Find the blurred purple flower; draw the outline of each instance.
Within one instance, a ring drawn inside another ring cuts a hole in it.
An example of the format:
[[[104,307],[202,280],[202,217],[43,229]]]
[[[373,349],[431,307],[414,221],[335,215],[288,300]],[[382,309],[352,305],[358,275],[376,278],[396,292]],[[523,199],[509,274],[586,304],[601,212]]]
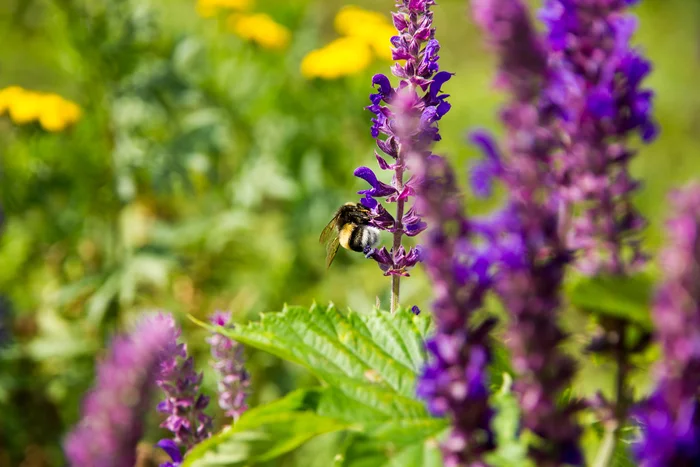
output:
[[[64,444],[65,454],[71,466],[115,467],[133,467],[136,461],[136,446],[143,433],[144,417],[148,414],[153,377],[158,371],[163,356],[174,344],[176,337],[175,332],[171,325],[172,319],[169,315],[161,314],[156,316],[144,318],[129,335],[119,336],[112,341],[106,357],[98,366],[95,385],[83,401],[81,422],[68,434]]]
[[[548,28],[548,39],[551,50],[550,61],[558,77],[549,91],[552,102],[563,116],[560,129],[567,144],[557,164],[561,201],[564,211],[577,214],[571,219],[562,216],[563,229],[568,231],[567,243],[581,253],[578,265],[586,274],[607,273],[620,274],[635,270],[645,263],[646,258],[640,248],[639,235],[647,222],[632,204],[632,196],[641,186],[629,173],[629,163],[636,153],[624,145],[630,134],[637,133],[646,144],[656,139],[658,129],[651,116],[653,92],[640,85],[651,70],[651,63],[629,44],[636,27],[636,19],[624,11],[634,1],[614,0],[598,1],[593,9],[589,0],[547,0],[541,15]]]
[[[246,397],[246,392],[250,384],[249,376],[245,369],[244,362],[243,347],[238,343],[220,333],[215,333],[206,340],[211,346],[211,352],[213,359],[213,367],[219,375],[218,387],[219,399],[219,406],[224,410],[226,415],[236,420],[247,410]],[[211,318],[212,324],[232,329],[231,313],[217,311]]]
[[[675,216],[668,224],[668,241],[660,259],[665,279],[657,294],[652,314],[656,330],[656,336],[662,350],[663,356],[657,365],[658,386],[652,396],[639,407],[635,414],[641,423],[642,437],[633,449],[642,467],[688,466],[700,465],[700,407],[698,399],[698,389],[700,385],[700,184],[696,183],[673,195]]]
[[[475,311],[482,306],[484,296],[491,286],[488,256],[481,251],[472,237],[474,232],[470,222],[463,214],[463,207],[452,170],[444,159],[431,155],[420,164],[424,171],[418,202],[428,218],[430,225],[424,251],[424,264],[432,283],[435,296],[433,314],[437,328],[436,334],[426,344],[431,359],[424,369],[417,386],[417,395],[427,401],[429,410],[436,416],[448,416],[452,423],[452,430],[442,446],[445,466],[484,466],[483,455],[495,448],[491,421],[494,413],[488,402],[489,393],[487,367],[491,359],[487,339],[495,321],[489,320],[474,328],[470,327],[470,321]]]
[[[395,309],[398,292],[398,276],[408,276],[408,270],[420,260],[420,254],[412,249],[407,250],[401,245],[402,235],[416,236],[427,227],[414,207],[406,211],[405,205],[414,195],[420,179],[414,176],[404,181],[405,174],[412,168],[407,164],[405,147],[409,144],[416,149],[420,146],[427,152],[432,142],[440,139],[436,123],[449,111],[450,105],[445,99],[449,96],[441,93],[441,86],[452,76],[448,72],[438,72],[439,44],[434,37],[433,14],[430,8],[435,4],[434,0],[401,0],[397,2],[398,11],[392,14],[398,34],[391,39],[393,59],[405,61],[392,66],[392,73],[399,78],[398,86],[393,88],[388,77],[382,74],[375,75],[372,80],[377,92],[370,95],[371,105],[366,108],[374,114],[371,132],[382,154],[375,153],[380,169],[393,171],[391,186],[381,182],[370,168],[364,167],[357,168],[355,175],[368,182],[371,188],[358,192],[366,196],[361,202],[372,211],[372,225],[393,234],[392,248],[371,252],[368,256],[377,262],[386,275],[393,276],[394,291],[391,309]],[[411,141],[397,137],[394,100],[399,93],[410,95],[410,99],[402,99],[418,116],[411,132],[406,135]],[[396,215],[392,216],[378,200],[397,204]]]
[[[212,419],[204,413],[210,399],[199,392],[199,387],[202,381],[203,375],[195,371],[193,358],[188,356],[186,344],[178,344],[176,340],[180,337],[181,332],[171,317],[167,325],[172,329],[175,339],[169,348],[166,356],[161,362],[156,382],[165,395],[165,399],[158,404],[157,410],[162,413],[167,414],[167,418],[160,426],[172,432],[174,445],[187,451],[211,435]],[[173,444],[164,440],[158,444],[170,454],[176,466],[179,462],[177,457],[172,456]]]
[[[412,166],[421,183],[417,185],[416,211],[424,212],[430,223],[426,244],[419,251],[432,283],[436,298],[433,307],[433,314],[437,327],[436,334],[425,344],[431,360],[424,368],[417,387],[417,395],[426,400],[429,409],[435,416],[448,416],[452,423],[452,431],[442,445],[445,466],[484,466],[482,455],[495,448],[491,422],[493,411],[488,403],[488,388],[487,367],[491,357],[486,339],[494,323],[490,320],[473,329],[469,328],[471,315],[481,306],[484,294],[489,289],[488,263],[471,238],[471,223],[463,216],[463,206],[451,167],[444,159],[431,154],[430,142],[420,137],[420,123],[423,113],[415,105],[415,93],[398,90],[392,102],[396,111],[394,117],[395,136],[402,142],[402,149],[406,162]],[[383,248],[379,254],[390,254]]]
[[[575,362],[559,348],[566,336],[558,324],[564,269],[572,258],[558,233],[557,185],[551,169],[554,155],[559,146],[554,124],[555,110],[547,93],[554,77],[547,64],[546,51],[531,22],[524,4],[517,0],[480,0],[473,3],[476,20],[485,31],[490,45],[500,58],[498,84],[509,91],[511,98],[502,110],[501,117],[507,131],[503,154],[493,139],[482,131],[474,133],[470,139],[484,151],[486,159],[477,172],[477,192],[486,193],[492,178],[499,178],[508,188],[510,200],[497,215],[483,221],[477,226],[490,240],[493,250],[491,255],[497,263],[494,287],[511,317],[506,342],[513,354],[513,367],[517,376],[514,387],[522,409],[523,425],[540,438],[540,442],[531,444],[529,453],[537,466],[583,465],[583,456],[579,443],[581,431],[574,414],[582,407],[576,402],[560,403],[562,393],[570,384],[576,369]]]

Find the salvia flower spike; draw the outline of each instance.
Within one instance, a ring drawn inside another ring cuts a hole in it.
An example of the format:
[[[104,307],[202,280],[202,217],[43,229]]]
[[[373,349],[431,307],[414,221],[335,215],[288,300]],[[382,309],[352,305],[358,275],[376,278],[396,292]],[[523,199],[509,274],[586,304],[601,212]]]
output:
[[[491,179],[498,178],[508,187],[510,198],[503,211],[482,223],[480,227],[495,245],[498,271],[494,286],[512,319],[506,337],[513,356],[513,366],[517,377],[514,387],[522,409],[523,425],[541,440],[531,445],[528,453],[537,466],[583,465],[583,456],[579,443],[581,431],[575,416],[581,405],[573,402],[560,403],[562,392],[570,385],[576,368],[575,362],[559,348],[565,336],[558,323],[564,268],[572,258],[559,234],[558,219],[557,185],[551,169],[553,156],[559,147],[554,125],[556,113],[548,94],[552,79],[544,44],[535,31],[524,4],[517,0],[478,0],[473,3],[475,19],[487,34],[488,40],[500,59],[498,82],[511,96],[500,116],[506,128],[505,151],[501,152],[494,140],[484,132],[472,133],[472,141],[481,147],[486,157],[472,177],[478,182],[478,192],[487,193]]]
[[[664,281],[657,293],[652,313],[657,339],[663,354],[657,365],[657,386],[651,397],[637,408],[635,414],[640,422],[642,435],[633,448],[641,467],[686,466],[700,465],[700,404],[697,397],[697,392],[700,385],[700,184],[695,183],[683,190],[673,194],[675,216],[667,225],[668,237],[667,244],[661,255],[661,266],[664,273]]]
[[[166,420],[160,425],[173,433],[173,439],[163,439],[157,444],[171,456],[173,463],[165,466],[176,465],[182,460],[182,449],[185,453],[194,446],[211,435],[212,419],[204,412],[209,402],[209,398],[200,392],[200,385],[202,381],[203,375],[195,371],[193,358],[187,355],[186,344],[176,343],[181,333],[172,318],[168,324],[172,329],[175,337],[167,350],[167,354],[161,362],[156,382],[166,396],[157,406],[158,411],[167,415]]]
[[[442,85],[452,76],[449,72],[439,71],[438,63],[440,46],[435,37],[431,7],[435,4],[434,0],[402,0],[397,3],[397,11],[391,15],[398,34],[391,39],[392,55],[396,61],[391,71],[399,80],[398,86],[393,88],[388,77],[382,74],[375,75],[372,80],[376,92],[370,95],[371,105],[367,107],[373,114],[371,133],[376,140],[379,151],[374,153],[380,169],[393,172],[391,184],[381,182],[370,167],[359,167],[354,174],[367,182],[371,187],[358,193],[366,196],[360,201],[372,211],[374,227],[393,233],[393,242],[390,251],[385,248],[371,251],[368,256],[375,260],[386,275],[392,277],[392,312],[398,306],[400,277],[409,275],[408,271],[420,260],[420,251],[415,249],[406,250],[401,244],[403,236],[415,236],[422,232],[426,227],[415,207],[406,207],[415,196],[416,188],[420,181],[411,171],[405,152],[405,143],[395,132],[395,111],[392,107],[392,101],[398,92],[409,92],[421,114],[415,129],[422,139],[430,143],[440,140],[437,123],[449,110],[450,106],[441,90]],[[389,213],[382,203],[396,203],[395,216]]]
[[[214,333],[207,340],[211,347],[211,352],[213,359],[212,365],[218,374],[219,378],[218,385],[219,405],[224,411],[226,415],[236,420],[247,410],[246,397],[246,392],[250,384],[249,376],[244,365],[243,347],[238,343],[220,333]],[[211,319],[212,324],[225,327],[232,327],[231,312],[216,312]]]
[[[489,320],[476,327],[470,327],[470,321],[475,311],[481,307],[484,296],[492,284],[488,272],[490,263],[488,252],[481,250],[473,239],[473,226],[463,214],[463,208],[452,171],[445,160],[437,156],[430,156],[424,163],[423,181],[419,190],[418,202],[425,211],[430,224],[425,247],[424,262],[436,296],[433,311],[437,329],[435,335],[426,344],[430,359],[420,376],[417,388],[418,395],[427,401],[429,409],[434,415],[450,417],[452,429],[442,446],[445,466],[485,466],[483,455],[496,447],[491,423],[494,412],[488,403],[489,395],[487,367],[492,357],[488,343],[489,332],[496,322]]]
[[[148,412],[153,383],[153,375],[159,371],[160,362],[176,338],[171,316],[161,314],[143,319],[130,334],[116,337],[111,344],[106,357],[98,366],[96,373],[96,383],[83,402],[81,420],[67,437],[64,446],[66,456],[71,466],[134,467],[136,460],[136,446],[143,434],[145,417]]]
[[[598,273],[621,274],[633,271],[644,265],[647,256],[641,251],[639,236],[647,222],[632,204],[632,197],[642,185],[630,175],[629,166],[637,152],[627,147],[626,140],[636,132],[646,144],[653,141],[659,133],[651,115],[653,92],[641,84],[652,68],[651,63],[629,43],[636,28],[636,19],[625,11],[635,0],[604,0],[595,2],[594,7],[589,0],[547,0],[541,15],[547,26],[551,65],[558,77],[549,90],[551,99],[560,113],[560,130],[566,143],[557,164],[560,189],[560,201],[569,215],[561,217],[568,235],[567,243],[579,252],[578,266],[585,273],[593,275]]]

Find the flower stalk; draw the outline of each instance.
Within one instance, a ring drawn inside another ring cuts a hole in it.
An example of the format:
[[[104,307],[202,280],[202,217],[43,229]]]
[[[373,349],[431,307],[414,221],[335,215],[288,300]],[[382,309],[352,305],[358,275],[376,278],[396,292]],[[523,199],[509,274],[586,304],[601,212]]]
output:
[[[167,356],[161,362],[156,382],[166,396],[157,406],[158,411],[167,415],[166,420],[160,425],[173,433],[173,439],[162,439],[157,445],[169,454],[173,462],[164,464],[160,467],[175,467],[183,461],[183,448],[185,453],[197,444],[211,436],[212,420],[204,411],[209,403],[209,398],[200,392],[200,386],[204,375],[195,371],[193,358],[187,354],[186,344],[176,342],[182,332],[171,317],[168,324],[173,333],[174,337],[167,351]]]
[[[560,115],[560,130],[567,142],[558,163],[559,198],[567,213],[568,246],[579,253],[577,267],[585,274],[629,275],[646,264],[646,256],[641,247],[640,236],[647,222],[632,204],[632,197],[642,185],[630,175],[629,164],[637,152],[628,148],[626,142],[630,135],[637,133],[646,144],[656,139],[658,131],[651,115],[653,92],[642,87],[642,82],[651,70],[651,63],[629,44],[637,24],[635,18],[626,13],[626,9],[639,0],[605,0],[596,3],[594,8],[587,0],[548,0],[541,14],[548,28],[548,42],[552,67],[556,71],[558,84],[549,94]],[[606,438],[618,440],[627,419],[631,402],[626,380],[630,365],[626,339],[628,323],[623,320],[613,320],[608,330],[616,335],[614,353],[617,369],[613,418],[608,422]],[[614,446],[599,453],[597,465],[610,465]]]
[[[358,167],[354,175],[367,181],[371,187],[358,193],[366,196],[360,202],[371,210],[373,226],[392,234],[392,243],[390,252],[384,247],[367,252],[367,256],[375,260],[386,276],[391,276],[391,311],[396,312],[400,302],[400,280],[402,276],[409,276],[409,270],[421,259],[419,248],[406,249],[402,244],[403,235],[412,237],[421,233],[426,227],[415,207],[406,208],[408,200],[416,196],[416,188],[420,181],[413,172],[406,180],[407,173],[414,171],[407,161],[406,142],[396,133],[395,122],[396,115],[392,103],[397,93],[405,91],[418,97],[419,110],[423,116],[415,128],[427,142],[439,141],[440,137],[436,124],[451,107],[446,101],[447,95],[441,93],[441,86],[452,76],[448,72],[439,72],[438,59],[439,43],[436,39],[431,7],[435,4],[434,0],[402,0],[397,3],[398,11],[391,14],[398,34],[391,39],[392,58],[397,61],[392,68],[393,75],[400,79],[398,86],[393,88],[388,77],[382,74],[375,75],[372,80],[377,92],[370,95],[371,105],[367,107],[375,116],[372,120],[371,132],[380,151],[374,153],[380,169],[393,172],[391,185],[381,182],[369,167]],[[379,200],[388,203],[396,203],[395,216],[391,215]]]
[[[250,384],[249,376],[244,365],[243,348],[240,344],[220,333],[215,333],[206,340],[211,346],[211,354],[213,358],[212,366],[219,375],[218,387],[219,405],[228,417],[233,418],[234,422],[247,410],[246,397],[246,392]],[[231,312],[216,312],[211,319],[212,324],[226,328],[232,328]]]
[[[169,315],[159,315],[143,319],[130,334],[116,337],[111,344],[106,357],[98,366],[95,386],[83,401],[81,420],[65,439],[64,451],[71,466],[97,466],[132,467],[137,461],[137,445],[144,432],[144,419],[147,414],[153,387],[152,375],[157,373],[161,362],[176,339],[174,330],[169,324],[172,319]]]
[[[570,385],[576,370],[576,362],[560,348],[567,336],[558,323],[564,272],[571,259],[571,254],[559,234],[558,221],[557,185],[551,169],[558,146],[553,107],[548,95],[552,80],[546,49],[530,20],[525,5],[518,0],[479,0],[472,3],[474,16],[487,35],[489,44],[496,52],[500,60],[497,83],[509,92],[510,98],[500,114],[506,129],[505,152],[501,153],[495,141],[483,131],[474,132],[471,138],[487,157],[471,172],[476,194],[488,195],[492,178],[498,178],[507,186],[510,196],[503,210],[485,221],[480,228],[494,246],[492,253],[499,269],[493,287],[511,316],[506,341],[513,355],[513,367],[517,376],[514,386],[522,411],[523,425],[540,440],[529,445],[529,455],[537,466],[583,465],[583,457],[579,439],[582,432],[575,415],[583,406],[575,401],[560,402],[563,392]]]
[[[667,243],[661,254],[661,265],[665,279],[657,292],[652,314],[657,340],[663,355],[656,366],[657,385],[651,396],[633,411],[640,423],[641,439],[632,447],[641,467],[686,466],[700,465],[700,404],[697,395],[700,384],[700,280],[700,184],[695,183],[671,195],[675,215],[667,224]]]

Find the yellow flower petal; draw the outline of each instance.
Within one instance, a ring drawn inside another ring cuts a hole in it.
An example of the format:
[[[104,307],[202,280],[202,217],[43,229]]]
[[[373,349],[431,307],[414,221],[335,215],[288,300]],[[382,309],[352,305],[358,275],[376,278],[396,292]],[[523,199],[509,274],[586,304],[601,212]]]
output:
[[[42,102],[41,95],[30,91],[22,90],[15,95],[14,95],[8,106],[9,114],[12,120],[17,124],[25,124],[37,119],[41,113],[41,106]]]
[[[285,27],[277,23],[268,15],[260,13],[249,15],[231,15],[228,20],[227,25],[228,29],[240,37],[257,43],[266,48],[271,49],[283,49],[288,45],[291,35],[289,30]]]
[[[41,113],[39,117],[39,122],[44,129],[51,132],[56,132],[64,130],[71,122],[64,110],[68,102],[59,96],[54,94],[43,95],[41,99]]]
[[[9,108],[11,104],[17,96],[24,92],[24,90],[17,86],[11,86],[0,90],[0,115],[4,114]]]
[[[366,42],[381,59],[392,60],[391,45],[391,37],[398,34],[393,25],[385,16],[377,12],[368,11],[354,6],[347,6],[340,10],[335,19],[335,26],[337,31],[346,36],[360,39]]]
[[[367,44],[363,41],[355,38],[346,37],[337,39],[320,49],[314,50],[308,53],[301,62],[301,74],[307,78],[311,78],[334,79],[343,76],[355,74],[367,68],[371,62],[372,58],[371,52]]]
[[[353,5],[349,5],[342,8],[336,15],[334,23],[336,29],[340,34],[350,36],[356,36],[355,31],[357,28],[369,30],[381,25],[392,26],[389,21],[382,13],[365,10]]]
[[[25,124],[37,120],[45,130],[54,132],[63,130],[68,126],[78,121],[81,115],[81,110],[78,105],[55,94],[34,92],[14,86],[0,90],[0,115],[7,110],[12,120],[17,124]]]
[[[196,7],[196,10],[199,16],[207,18],[215,16],[220,10],[227,10],[248,11],[253,5],[253,0],[198,0]]]

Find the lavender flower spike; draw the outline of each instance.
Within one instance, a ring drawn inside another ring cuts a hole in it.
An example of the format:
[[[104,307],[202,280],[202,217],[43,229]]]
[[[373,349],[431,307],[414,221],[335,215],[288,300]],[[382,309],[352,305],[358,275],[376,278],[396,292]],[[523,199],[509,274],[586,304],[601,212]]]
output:
[[[472,225],[462,214],[462,206],[453,173],[445,160],[436,156],[432,156],[424,162],[425,172],[418,201],[429,217],[430,224],[424,262],[436,295],[433,311],[437,329],[435,336],[426,343],[431,360],[424,369],[417,386],[417,394],[427,401],[430,412],[437,416],[448,416],[452,422],[452,430],[442,446],[444,462],[447,467],[468,466],[478,467],[486,465],[483,459],[484,454],[496,448],[491,423],[494,412],[488,402],[489,393],[487,367],[492,358],[487,339],[495,321],[488,320],[475,328],[470,328],[469,323],[475,311],[481,307],[484,296],[490,287],[488,256],[478,249],[471,238],[473,231]]]
[[[165,399],[157,405],[158,411],[168,415],[166,420],[160,425],[173,433],[173,440],[163,440],[157,444],[170,455],[175,464],[165,464],[165,466],[178,465],[182,459],[181,448],[186,452],[197,444],[210,436],[212,422],[211,418],[204,413],[209,401],[208,397],[198,392],[203,377],[202,373],[195,373],[193,357],[188,357],[186,344],[179,344],[175,341],[180,335],[180,330],[171,318],[167,324],[173,331],[175,339],[168,350],[168,355],[161,363],[158,376],[156,380],[157,384],[165,394]]]
[[[83,402],[82,419],[67,437],[64,444],[65,454],[71,466],[116,467],[134,467],[136,460],[136,446],[143,433],[143,419],[148,412],[152,385],[152,375],[157,373],[163,355],[175,340],[174,330],[169,325],[171,318],[166,314],[142,319],[131,334],[117,337],[112,341],[106,358],[99,364],[96,374],[96,384]]]
[[[567,143],[558,165],[561,202],[568,207],[564,210],[577,213],[572,220],[564,218],[569,235],[568,244],[580,252],[578,265],[584,273],[626,274],[642,266],[647,258],[640,249],[639,235],[647,223],[630,201],[641,184],[630,175],[629,164],[637,152],[626,147],[626,139],[636,132],[647,144],[656,138],[657,128],[651,117],[653,92],[642,87],[642,82],[651,70],[651,63],[629,45],[636,26],[635,17],[624,13],[634,0],[598,0],[592,8],[590,0],[547,0],[541,15],[548,27],[548,41],[551,49],[550,60],[558,75],[557,84],[550,89],[551,99],[561,112],[561,129]]]
[[[215,333],[206,340],[211,346],[211,353],[213,357],[213,366],[219,375],[218,389],[219,395],[219,406],[225,411],[226,415],[236,420],[247,410],[246,397],[246,391],[250,384],[249,376],[244,367],[243,347],[238,343],[220,333]],[[225,327],[233,327],[230,312],[216,312],[211,319],[212,324]]]
[[[479,0],[474,3],[474,14],[500,59],[499,83],[510,92],[511,98],[502,111],[501,118],[507,130],[505,158],[488,135],[477,133],[471,138],[485,150],[491,175],[501,179],[509,189],[510,199],[504,212],[481,227],[497,247],[498,272],[495,288],[511,318],[506,341],[513,355],[513,367],[517,375],[514,387],[522,409],[523,425],[541,439],[532,445],[528,451],[537,466],[583,465],[583,457],[579,442],[581,431],[574,414],[581,406],[576,403],[560,403],[561,394],[570,384],[576,368],[574,360],[561,351],[560,345],[566,336],[557,323],[564,269],[572,258],[557,230],[558,218],[557,186],[551,170],[553,156],[558,148],[554,122],[554,109],[547,94],[552,78],[543,44],[536,34],[523,3],[518,0]]]
[[[668,224],[668,238],[667,245],[661,256],[661,264],[664,271],[665,281],[657,293],[653,314],[657,338],[663,353],[657,367],[658,384],[654,394],[638,409],[636,414],[641,422],[642,438],[635,446],[634,450],[641,467],[689,466],[700,465],[700,404],[696,394],[700,386],[700,184],[696,183],[673,195],[676,215]]]
[[[461,199],[452,170],[446,161],[430,152],[430,140],[424,138],[420,123],[424,111],[415,92],[402,88],[392,101],[395,111],[395,129],[408,163],[412,165],[421,182],[417,187],[417,209],[428,216],[430,223],[427,242],[422,250],[422,256],[436,296],[433,309],[437,330],[426,346],[432,360],[424,368],[417,387],[418,396],[427,401],[429,410],[436,416],[448,416],[452,423],[452,431],[442,446],[445,466],[484,466],[483,455],[495,447],[491,422],[493,411],[488,403],[488,382],[487,367],[491,357],[487,340],[494,321],[488,320],[475,328],[470,328],[470,321],[474,313],[482,304],[483,297],[490,287],[489,263],[486,255],[476,247],[471,237],[473,231],[471,223],[464,217]]]
[[[374,153],[380,169],[394,172],[391,185],[380,182],[369,167],[359,167],[354,174],[368,182],[372,188],[358,192],[365,195],[361,202],[372,211],[374,227],[393,233],[393,242],[391,250],[382,249],[371,252],[368,256],[377,261],[386,276],[392,276],[392,312],[398,305],[400,276],[408,276],[408,270],[420,260],[420,254],[414,250],[406,251],[401,244],[403,235],[416,236],[427,227],[415,209],[406,209],[407,202],[414,196],[420,179],[414,175],[406,179],[410,169],[406,156],[406,143],[395,132],[394,124],[395,116],[391,103],[398,91],[411,93],[422,118],[416,121],[416,136],[428,144],[441,139],[436,124],[449,110],[451,105],[445,99],[449,96],[441,93],[441,87],[451,76],[450,72],[438,72],[439,44],[435,37],[431,7],[435,4],[435,0],[401,0],[397,2],[398,11],[392,14],[398,34],[391,39],[392,55],[396,62],[391,71],[399,80],[398,86],[393,88],[388,77],[382,74],[374,75],[372,82],[378,92],[370,95],[371,105],[366,108],[374,114],[371,131],[381,153]],[[396,204],[396,213],[393,217],[378,200]]]

